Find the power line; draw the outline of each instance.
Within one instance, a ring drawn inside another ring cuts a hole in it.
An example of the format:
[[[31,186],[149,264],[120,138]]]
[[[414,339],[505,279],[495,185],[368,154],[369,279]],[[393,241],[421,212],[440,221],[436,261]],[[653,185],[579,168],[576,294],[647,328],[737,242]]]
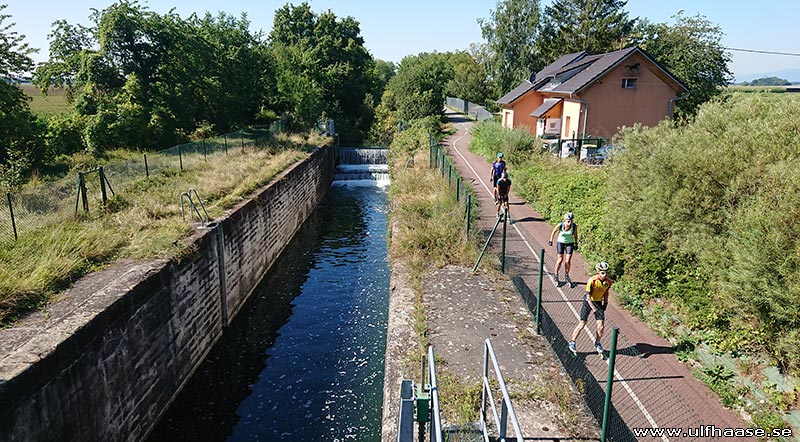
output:
[[[775,55],[796,56],[800,56],[800,53],[790,53],[784,52],[768,51],[758,50],[746,49],[734,48],[724,47],[724,49],[732,51],[736,51],[754,53],[768,54]]]

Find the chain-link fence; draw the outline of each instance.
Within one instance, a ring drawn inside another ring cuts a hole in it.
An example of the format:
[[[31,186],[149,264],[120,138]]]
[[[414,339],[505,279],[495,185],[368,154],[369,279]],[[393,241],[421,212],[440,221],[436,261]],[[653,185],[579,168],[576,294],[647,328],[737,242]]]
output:
[[[476,120],[481,121],[494,118],[494,115],[484,107],[455,97],[446,97],[446,103],[447,107],[451,108]]]
[[[139,156],[127,160],[104,164],[102,168],[84,171],[53,182],[12,192],[3,192],[3,200],[0,206],[0,246],[7,247],[19,238],[76,216],[78,212],[95,209],[106,202],[114,194],[124,193],[132,183],[168,169],[179,171],[200,167],[212,157],[236,150],[253,149],[265,147],[270,137],[282,129],[279,121],[268,127],[256,127],[180,145],[160,151],[143,153]]]

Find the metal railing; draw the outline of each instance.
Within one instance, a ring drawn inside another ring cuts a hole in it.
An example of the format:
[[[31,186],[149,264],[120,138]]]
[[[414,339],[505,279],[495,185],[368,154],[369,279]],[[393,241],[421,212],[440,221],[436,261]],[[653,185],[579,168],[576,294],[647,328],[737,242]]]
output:
[[[443,442],[443,437],[439,404],[438,387],[436,375],[433,346],[428,346],[428,375],[430,387],[431,408],[430,429],[431,436],[430,438],[431,442]]]
[[[490,340],[486,338],[484,348],[484,359],[482,383],[483,383],[481,410],[481,430],[483,434],[484,441],[489,442],[488,427],[486,420],[486,409],[487,399],[493,414],[494,421],[499,433],[497,440],[506,442],[508,422],[510,418],[516,441],[522,441],[523,437],[516,414],[514,409]],[[502,395],[500,404],[501,408],[499,417],[497,410],[497,404],[492,391],[489,376],[489,364],[490,360]]]
[[[401,384],[398,423],[397,442],[415,442],[413,427],[415,420],[418,425],[418,434],[417,441],[426,441],[426,425],[430,423],[428,432],[430,442],[443,442],[443,433],[442,429],[434,353],[433,346],[428,346],[426,371],[424,356],[422,362],[422,375],[421,384],[414,384],[412,380],[403,380]]]
[[[196,189],[190,188],[187,192],[181,193],[180,197],[182,218],[184,222],[186,221],[185,212],[185,202],[188,203],[190,210],[190,215],[193,221],[196,214],[198,221],[205,225],[209,222],[209,216]],[[203,213],[201,214],[198,207],[202,209]]]

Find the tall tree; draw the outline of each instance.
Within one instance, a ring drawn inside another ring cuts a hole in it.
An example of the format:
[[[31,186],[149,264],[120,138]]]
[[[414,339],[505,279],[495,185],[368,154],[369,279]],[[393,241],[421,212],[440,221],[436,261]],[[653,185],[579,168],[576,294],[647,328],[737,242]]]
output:
[[[673,17],[675,24],[659,23],[651,23],[644,19],[638,24],[631,43],[637,44],[689,87],[690,93],[688,97],[677,101],[677,115],[687,117],[695,114],[699,105],[720,94],[723,86],[733,81],[733,76],[728,67],[731,60],[730,53],[726,51],[721,42],[723,34],[719,26],[713,24],[706,18],[699,15],[688,17],[681,11]]]
[[[451,55],[449,62],[452,65],[453,77],[447,84],[447,94],[463,99],[467,101],[480,104],[484,103],[487,96],[486,91],[486,75],[483,66],[468,53],[463,51],[459,51]]]
[[[278,89],[286,98],[283,104],[300,118],[300,123],[306,126],[315,122],[323,112],[337,120],[337,129],[345,139],[358,139],[368,130],[371,121],[361,118],[366,114],[371,114],[369,93],[373,90],[376,81],[375,62],[365,47],[358,22],[350,16],[340,19],[330,11],[316,15],[307,2],[297,6],[289,4],[275,11],[273,30],[269,34],[270,45],[273,49],[278,67]]]
[[[417,55],[404,57],[400,64],[398,72],[389,82],[388,90],[393,98],[399,118],[407,122],[411,120],[427,117],[440,117],[445,99],[445,88],[447,83],[452,77],[452,69],[449,63],[450,53],[422,53]]]
[[[33,63],[30,54],[34,52],[24,41],[24,36],[12,30],[14,24],[3,24],[9,15],[1,13],[7,5],[0,5],[0,170],[2,181],[12,185],[19,184],[22,177],[42,158],[35,154],[38,132],[35,120],[28,107],[28,98],[13,81],[32,69]]]
[[[536,44],[541,12],[539,0],[499,0],[489,19],[478,19],[482,34],[487,43],[490,53],[486,69],[491,84],[493,96],[499,97],[513,88],[521,81],[528,78],[530,74],[544,66],[544,61],[536,51]]]
[[[552,5],[545,8],[541,37],[538,41],[538,47],[548,63],[567,53],[586,51],[592,54],[602,53],[623,48],[635,23],[635,19],[629,19],[628,14],[624,9],[627,0],[555,0]]]

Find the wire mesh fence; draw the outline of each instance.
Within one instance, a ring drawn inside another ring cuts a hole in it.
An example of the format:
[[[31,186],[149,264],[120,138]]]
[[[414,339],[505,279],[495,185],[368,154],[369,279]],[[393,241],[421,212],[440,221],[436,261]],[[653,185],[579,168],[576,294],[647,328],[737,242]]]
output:
[[[459,112],[469,116],[477,121],[481,121],[494,118],[494,115],[484,107],[459,98],[451,97],[446,97],[446,105],[451,108]]]
[[[0,247],[9,247],[18,239],[68,219],[74,219],[78,212],[97,209],[115,194],[123,193],[134,183],[170,169],[177,171],[199,168],[205,164],[233,151],[263,148],[267,146],[268,140],[282,129],[279,121],[268,127],[256,127],[180,145],[159,151],[143,153],[127,160],[108,163],[102,167],[106,181],[101,181],[100,169],[89,170],[65,177],[57,181],[12,192],[5,192],[0,209]]]

